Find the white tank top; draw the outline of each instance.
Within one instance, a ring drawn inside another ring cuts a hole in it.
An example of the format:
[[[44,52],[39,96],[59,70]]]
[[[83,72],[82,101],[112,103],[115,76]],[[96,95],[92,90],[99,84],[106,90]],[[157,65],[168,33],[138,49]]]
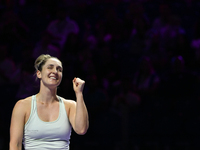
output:
[[[56,121],[50,122],[45,122],[41,120],[38,116],[37,111],[36,99],[36,95],[33,95],[32,98],[31,107],[31,111],[30,116],[24,128],[24,133],[23,142],[25,150],[69,150],[69,146],[71,133],[71,125],[68,119],[68,118],[63,101],[59,96],[59,116]]]

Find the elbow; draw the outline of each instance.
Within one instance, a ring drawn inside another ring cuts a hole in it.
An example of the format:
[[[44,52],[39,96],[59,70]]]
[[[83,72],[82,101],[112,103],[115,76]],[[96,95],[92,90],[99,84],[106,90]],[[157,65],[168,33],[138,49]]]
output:
[[[76,132],[77,134],[82,135],[86,134],[88,129],[87,127],[86,129],[78,130]]]
[[[88,124],[87,126],[80,128],[74,131],[78,134],[81,135],[82,135],[86,134],[89,127]]]
[[[78,135],[82,135],[86,134],[87,130],[84,131],[84,130],[80,131],[76,131],[76,132]]]
[[[22,144],[20,143],[16,143],[10,142],[9,145],[9,150],[17,150],[15,149],[19,150],[17,149],[21,150],[22,148]]]

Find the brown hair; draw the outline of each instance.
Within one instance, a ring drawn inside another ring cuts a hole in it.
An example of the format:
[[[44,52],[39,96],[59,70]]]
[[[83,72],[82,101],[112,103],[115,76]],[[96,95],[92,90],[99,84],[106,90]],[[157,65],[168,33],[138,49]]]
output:
[[[42,71],[42,67],[46,62],[46,61],[51,58],[53,57],[48,54],[43,54],[39,56],[35,61],[34,66],[36,70],[37,73],[38,69],[40,71]]]
[[[40,71],[42,71],[42,68],[47,61],[48,59],[53,58],[60,60],[56,57],[54,57],[48,54],[41,54],[35,61],[34,66],[37,73],[38,69]]]

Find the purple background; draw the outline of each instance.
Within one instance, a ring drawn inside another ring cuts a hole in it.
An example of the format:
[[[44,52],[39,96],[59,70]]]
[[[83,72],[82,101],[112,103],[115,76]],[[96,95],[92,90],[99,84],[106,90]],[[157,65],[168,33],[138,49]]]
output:
[[[0,150],[7,150],[9,143],[9,134],[10,120],[12,109],[17,100],[38,93],[38,83],[35,79],[34,72],[34,60],[40,53],[49,53],[57,57],[63,62],[64,74],[63,80],[58,89],[58,94],[69,99],[75,99],[71,81],[75,77],[80,77],[86,81],[84,92],[85,101],[88,108],[90,119],[90,127],[86,135],[82,136],[76,135],[73,131],[71,141],[71,150],[89,149],[120,150],[188,150],[199,149],[200,131],[200,97],[199,93],[200,89],[200,3],[196,0],[175,0],[171,1],[151,0],[140,0],[136,1],[126,0],[109,1],[91,0],[86,1],[48,0],[12,0],[0,2],[0,92],[1,96],[0,115]],[[66,28],[66,38],[61,45],[58,39],[48,27],[53,21],[58,20],[59,11],[59,18],[68,18],[59,24],[59,28],[63,34],[62,28],[71,20],[71,24]]]

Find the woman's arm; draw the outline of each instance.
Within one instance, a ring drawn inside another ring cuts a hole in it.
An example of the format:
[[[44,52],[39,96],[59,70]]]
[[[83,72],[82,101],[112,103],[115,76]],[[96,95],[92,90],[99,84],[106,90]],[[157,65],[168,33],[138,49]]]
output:
[[[82,135],[86,133],[89,126],[89,121],[87,109],[83,98],[83,90],[85,82],[85,81],[82,80],[78,78],[74,78],[73,82],[73,86],[76,96],[76,102],[72,103],[71,107],[70,108],[70,113],[69,118],[74,130],[77,134],[81,134]]]
[[[13,150],[22,150],[22,146],[23,130],[24,126],[25,118],[24,103],[23,100],[19,100],[21,101],[18,101],[15,105],[13,109],[11,120],[10,131],[10,148],[8,149]]]

